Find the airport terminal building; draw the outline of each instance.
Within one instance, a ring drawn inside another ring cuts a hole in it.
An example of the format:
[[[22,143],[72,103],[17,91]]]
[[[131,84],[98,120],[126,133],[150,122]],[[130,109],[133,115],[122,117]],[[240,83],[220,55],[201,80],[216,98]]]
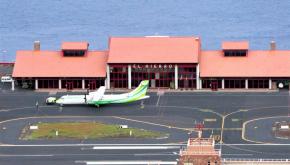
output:
[[[93,90],[101,86],[105,86],[109,89],[119,88],[126,89],[136,88],[140,82],[145,79],[150,80],[150,88],[180,89],[191,90],[213,89],[211,90],[224,89],[266,89],[289,88],[290,72],[290,50],[276,50],[275,42],[271,42],[269,50],[250,50],[248,41],[223,42],[220,50],[202,50],[200,38],[194,37],[145,36],[147,37],[110,37],[108,45],[108,50],[94,51],[96,50],[89,50],[89,43],[85,42],[63,42],[60,49],[55,51],[40,50],[40,42],[35,42],[33,50],[16,51],[16,59],[12,75],[17,85],[35,89],[51,88],[72,90],[73,89],[89,89]]]

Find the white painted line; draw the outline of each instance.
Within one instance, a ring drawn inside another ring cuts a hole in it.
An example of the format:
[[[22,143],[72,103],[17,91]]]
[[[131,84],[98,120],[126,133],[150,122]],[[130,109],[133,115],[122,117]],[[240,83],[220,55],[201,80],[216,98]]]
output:
[[[237,122],[241,120],[237,118],[236,118],[232,118],[231,121],[233,122]]]
[[[151,153],[153,154],[149,153],[145,153],[143,154],[134,154],[134,156],[164,156],[175,155],[172,153]]]
[[[185,128],[181,128],[173,126],[160,124],[150,122],[138,120],[127,118],[123,117],[113,116],[113,118],[124,120],[136,122],[146,124],[153,125],[157,126],[164,127],[172,129],[176,129],[185,131],[189,131],[189,130]],[[196,130],[191,130],[194,131]]]
[[[96,146],[91,149],[98,150],[159,150],[174,149],[178,149],[181,147],[177,146]]]
[[[18,110],[26,109],[35,108],[35,106],[31,106],[29,107],[22,107],[7,109],[2,109],[0,112],[7,112],[11,111]]]
[[[203,120],[206,122],[216,122],[218,120],[215,118],[207,118]]]
[[[290,146],[290,143],[285,143],[287,144],[283,143],[285,144],[281,143],[276,143],[278,144],[270,143],[262,143],[248,144],[228,144],[222,143],[224,144],[216,143],[215,145],[231,146]]]
[[[55,155],[47,155],[49,154],[45,155],[10,155],[0,154],[0,157],[51,157]]]
[[[85,144],[81,143],[79,144],[38,144],[34,144],[28,145],[30,144],[25,145],[24,143],[24,145],[18,144],[20,145],[12,144],[0,144],[0,147],[73,147],[90,146],[180,146],[183,144],[94,144]]]
[[[221,154],[224,156],[224,155],[228,155],[228,156],[232,155],[241,156],[252,156],[254,154],[223,154],[225,153]]]
[[[145,165],[152,164],[157,164],[159,165],[164,164],[171,165],[169,164],[175,165],[178,163],[175,161],[123,161],[119,160],[121,161],[75,161],[75,163],[86,163],[88,165],[121,165],[125,164],[129,165],[133,164],[137,165],[135,164],[141,164]]]
[[[159,106],[159,102],[161,94],[160,96],[159,94],[158,99],[156,105],[157,106]]]

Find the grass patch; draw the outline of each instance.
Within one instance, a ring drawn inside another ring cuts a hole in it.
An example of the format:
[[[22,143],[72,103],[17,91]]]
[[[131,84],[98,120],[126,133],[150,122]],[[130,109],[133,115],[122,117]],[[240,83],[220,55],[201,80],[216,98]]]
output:
[[[23,138],[27,140],[44,139],[90,139],[113,138],[156,138],[161,137],[166,135],[160,132],[150,131],[141,129],[133,128],[121,128],[117,125],[105,124],[97,122],[56,122],[54,123],[37,123],[38,130],[27,131]],[[56,136],[56,131],[58,131],[58,136]],[[132,131],[131,137],[130,135],[130,131]]]

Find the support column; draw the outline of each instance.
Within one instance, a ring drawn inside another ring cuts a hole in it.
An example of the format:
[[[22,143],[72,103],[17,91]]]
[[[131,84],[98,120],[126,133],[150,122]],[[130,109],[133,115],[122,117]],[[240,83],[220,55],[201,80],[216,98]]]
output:
[[[175,68],[175,74],[174,79],[175,77],[175,81],[174,86],[175,84],[175,89],[178,89],[178,66],[176,63]]]
[[[269,88],[271,91],[272,87],[272,79],[270,77],[269,82]]]
[[[82,89],[85,89],[85,81],[86,80],[82,79]]]
[[[202,79],[200,77],[200,89],[202,89]]]
[[[62,89],[62,83],[60,78],[58,82],[59,86],[59,89]]]
[[[197,90],[201,89],[200,78],[200,69],[199,64],[197,64],[196,69],[196,89],[199,89]]]
[[[245,89],[248,89],[248,79],[246,79],[245,82]]]
[[[222,79],[222,89],[225,89],[225,81],[226,80]]]
[[[38,79],[35,79],[35,90],[39,89],[38,88]]]
[[[12,80],[11,85],[11,90],[14,91],[15,89],[15,84],[14,80]]]
[[[131,65],[128,65],[128,89],[131,89],[131,81],[132,83],[131,78]]]
[[[110,68],[108,64],[106,67],[106,77],[107,75],[106,82],[106,89],[110,89]]]

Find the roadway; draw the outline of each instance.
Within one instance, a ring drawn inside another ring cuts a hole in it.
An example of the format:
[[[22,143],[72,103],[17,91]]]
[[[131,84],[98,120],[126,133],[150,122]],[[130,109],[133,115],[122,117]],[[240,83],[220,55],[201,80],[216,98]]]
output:
[[[243,131],[248,131],[243,128],[243,123],[256,119],[274,116],[288,116],[289,112],[289,92],[266,92],[254,93],[250,92],[246,93],[231,92],[170,92],[165,92],[164,95],[159,96],[155,93],[150,93],[151,98],[145,101],[143,107],[139,102],[130,104],[120,105],[109,105],[99,108],[84,106],[66,106],[61,108],[57,106],[46,106],[44,103],[45,98],[49,96],[59,96],[65,93],[52,94],[41,92],[35,92],[24,90],[20,90],[13,92],[2,88],[0,92],[0,138],[0,164],[86,164],[86,161],[98,161],[115,160],[119,161],[142,160],[150,161],[154,160],[163,161],[174,161],[178,158],[177,154],[180,147],[184,146],[186,141],[189,136],[197,136],[193,130],[195,123],[199,122],[203,122],[205,126],[203,136],[208,137],[213,134],[221,141],[216,147],[222,149],[222,158],[290,158],[290,153],[289,140],[284,141],[282,145],[278,143],[269,144],[256,142],[254,138],[242,136]],[[20,131],[25,124],[41,121],[54,121],[57,120],[92,120],[115,124],[127,124],[132,127],[135,127],[166,132],[170,134],[169,138],[161,139],[117,139],[95,140],[71,140],[67,141],[55,140],[23,141],[18,139]],[[102,149],[83,149],[87,147],[91,148],[102,144],[108,147],[121,144],[125,146],[134,145],[141,147],[143,149],[126,148],[120,149],[110,148],[110,150]],[[169,148],[149,149],[142,147],[145,145],[169,146]],[[39,101],[39,107],[38,110],[34,104]],[[174,144],[175,148],[170,148]],[[263,132],[259,132],[262,136]]]

